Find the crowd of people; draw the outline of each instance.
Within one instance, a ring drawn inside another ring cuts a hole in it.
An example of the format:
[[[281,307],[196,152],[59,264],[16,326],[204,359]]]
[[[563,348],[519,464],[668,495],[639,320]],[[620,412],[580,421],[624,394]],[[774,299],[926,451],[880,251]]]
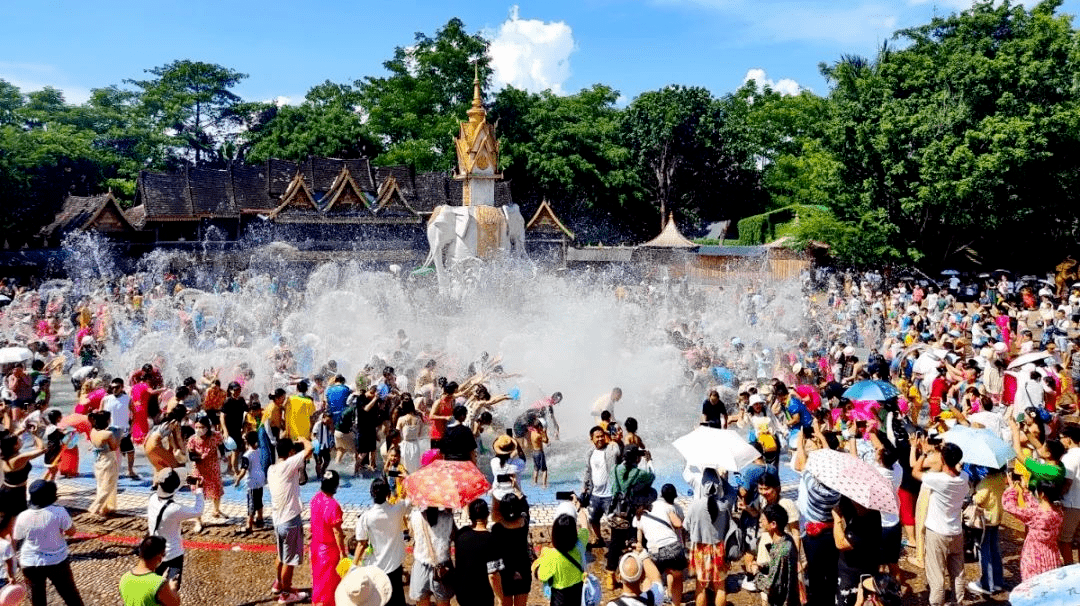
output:
[[[686,379],[677,389],[702,426],[737,431],[759,453],[756,461],[740,469],[686,468],[690,500],[680,499],[676,478],[663,475],[680,461],[653,461],[648,424],[621,413],[619,386],[583,404],[596,423],[586,431],[563,432],[555,415],[564,397],[559,391],[525,405],[509,386],[500,358],[483,353],[468,363],[453,363],[440,351],[415,347],[403,329],[386,355],[374,357],[348,379],[336,361],[298,363],[296,344],[282,337],[265,357],[271,376],[257,379],[253,363],[208,370],[197,377],[177,374],[160,355],[134,368],[108,368],[108,348],[122,346],[114,310],[144,308],[142,290],[125,279],[96,298],[13,292],[4,325],[24,327],[8,350],[26,347],[26,357],[6,361],[0,425],[0,585],[25,585],[34,606],[45,604],[47,580],[69,606],[82,603],[64,538],[75,530],[57,488],[79,473],[80,451],[90,450],[97,491],[87,513],[102,518],[116,514],[119,477],[138,479],[137,452],[153,467],[145,514],[147,529],[131,570],[117,581],[125,605],[183,602],[184,527],[228,524],[220,506],[227,487],[245,491],[248,513],[234,531],[247,536],[271,526],[278,557],[270,588],[279,603],[362,604],[491,604],[523,606],[534,587],[544,587],[554,605],[596,604],[606,590],[616,605],[682,603],[688,585],[698,606],[726,604],[730,588],[758,594],[763,605],[895,605],[911,590],[899,564],[925,572],[929,604],[936,606],[974,594],[989,595],[1073,561],[1080,519],[1080,426],[1075,423],[1080,367],[1080,292],[993,279],[975,301],[959,302],[954,287],[890,281],[872,274],[804,275],[800,323],[783,343],[752,339],[776,293],[751,289],[739,298],[743,337],[709,338],[699,317],[669,322],[664,339],[685,363]],[[428,506],[405,489],[405,478],[437,460],[472,462],[490,479],[491,491],[467,504],[468,526],[458,528],[452,511]],[[887,477],[896,495],[897,513],[876,510],[816,478],[806,464],[818,449],[845,452]],[[548,486],[547,449],[556,442],[582,443],[581,490],[559,491],[548,545],[534,544],[532,488]],[[1013,456],[992,466],[972,463],[949,435],[958,425],[983,430],[1012,449]],[[1019,578],[1004,578],[1000,530],[1007,512],[1025,527]],[[338,494],[342,472],[369,479],[371,506],[347,521]],[[77,394],[71,411],[57,407],[51,382],[67,373]],[[882,397],[870,400],[846,397],[849,387],[870,381],[890,387]],[[310,596],[293,585],[307,552],[313,576]],[[964,575],[965,551],[980,563],[979,578]],[[308,503],[301,501],[301,486],[312,481],[320,488]],[[406,570],[406,544],[412,545],[412,566]],[[798,487],[785,486],[787,466]]]

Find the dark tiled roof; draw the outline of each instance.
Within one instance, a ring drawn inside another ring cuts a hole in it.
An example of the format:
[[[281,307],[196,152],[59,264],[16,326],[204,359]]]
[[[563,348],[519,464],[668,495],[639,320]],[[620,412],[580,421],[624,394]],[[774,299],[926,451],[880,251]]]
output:
[[[232,182],[229,170],[190,169],[188,173],[188,184],[194,213],[198,216],[225,217],[235,216],[238,211],[233,199]]]
[[[412,172],[408,166],[400,166],[378,167],[374,168],[374,174],[376,189],[380,186],[387,176],[393,176],[397,182],[399,188],[405,197],[411,202],[413,199],[415,191]]]
[[[187,179],[184,173],[155,173],[147,171],[142,171],[139,177],[139,186],[137,192],[137,201],[145,206],[148,218],[169,220],[167,219],[191,218],[193,214],[191,202],[187,190]]]
[[[277,206],[279,202],[275,199],[268,196],[266,192],[267,176],[266,164],[256,166],[242,165],[236,165],[231,169],[233,194],[235,205],[238,210],[250,209],[255,210],[271,210]]]
[[[370,164],[367,158],[356,159],[340,160],[340,162],[345,164],[348,168],[353,179],[361,190],[373,192],[377,189],[374,182]]]
[[[68,196],[64,201],[60,211],[52,223],[42,228],[39,233],[41,236],[48,237],[61,234],[84,227],[91,218],[95,216],[103,204],[107,202],[109,194],[86,197]]]
[[[142,229],[146,220],[146,209],[145,205],[141,204],[124,211],[124,214],[128,221],[137,230]]]
[[[510,184],[508,181],[497,181],[495,185],[495,190],[494,194],[495,198],[495,206],[501,206],[511,204],[512,200]]]
[[[287,190],[292,179],[296,173],[299,166],[295,163],[283,160],[271,159],[267,161],[268,184],[267,188],[271,197],[277,198]]]
[[[438,172],[419,173],[416,177],[416,189],[413,207],[419,212],[431,212],[434,208],[449,203],[448,188],[452,182],[446,173]]]

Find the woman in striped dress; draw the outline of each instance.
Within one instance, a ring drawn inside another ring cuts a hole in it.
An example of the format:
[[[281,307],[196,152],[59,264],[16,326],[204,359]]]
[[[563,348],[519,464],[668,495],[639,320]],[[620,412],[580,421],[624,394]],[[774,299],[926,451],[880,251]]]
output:
[[[1025,491],[1024,497],[1025,507],[1018,506],[1018,496],[1022,488],[1020,481],[1013,480],[1009,488],[1004,492],[1002,502],[1004,509],[1022,521],[1028,527],[1021,554],[1021,579],[1025,580],[1042,573],[1063,566],[1063,559],[1057,545],[1057,541],[1063,520],[1063,511],[1055,503],[1061,490],[1053,483],[1041,478],[1035,482],[1035,492],[1034,496]]]

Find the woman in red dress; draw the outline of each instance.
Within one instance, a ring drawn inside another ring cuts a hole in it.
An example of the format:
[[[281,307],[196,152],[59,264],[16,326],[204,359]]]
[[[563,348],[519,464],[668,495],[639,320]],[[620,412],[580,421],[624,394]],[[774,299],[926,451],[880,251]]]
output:
[[[189,439],[187,444],[188,454],[195,464],[191,475],[203,478],[203,487],[205,496],[210,499],[214,507],[213,517],[224,518],[220,508],[220,501],[223,494],[223,486],[221,476],[221,464],[218,447],[224,442],[219,433],[212,430],[210,418],[204,416],[199,418],[196,424],[196,434]],[[201,518],[196,527],[197,532],[202,530]]]

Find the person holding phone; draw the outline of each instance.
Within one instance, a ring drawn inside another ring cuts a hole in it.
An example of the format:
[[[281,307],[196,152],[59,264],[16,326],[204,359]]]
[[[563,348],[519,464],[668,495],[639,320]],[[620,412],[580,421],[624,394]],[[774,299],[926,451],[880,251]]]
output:
[[[173,584],[175,590],[179,590],[182,579],[184,560],[184,552],[181,534],[181,526],[184,521],[201,517],[204,510],[204,497],[200,478],[193,476],[188,478],[188,484],[194,495],[194,503],[190,505],[176,501],[176,494],[181,486],[180,476],[172,469],[163,469],[154,476],[154,492],[150,496],[147,503],[147,512],[148,534],[162,536],[166,542],[165,554],[155,572],[168,578]]]

